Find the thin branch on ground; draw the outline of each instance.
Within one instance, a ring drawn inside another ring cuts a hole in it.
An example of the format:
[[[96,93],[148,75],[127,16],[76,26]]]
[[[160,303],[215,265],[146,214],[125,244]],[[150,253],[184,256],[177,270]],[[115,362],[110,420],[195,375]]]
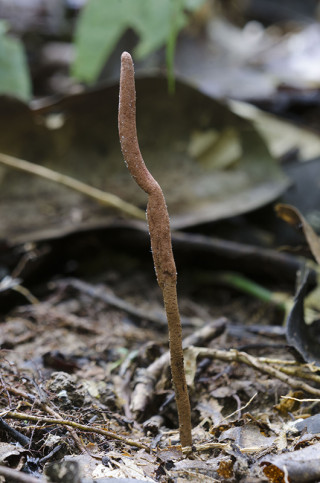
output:
[[[5,418],[21,420],[26,420],[44,424],[54,424],[66,426],[77,429],[84,432],[89,432],[96,433],[121,442],[129,446],[130,446],[150,451],[149,447],[147,445],[119,435],[111,431],[92,426],[84,425],[73,421],[57,418],[49,418],[40,416],[30,415],[26,413],[9,411],[3,411],[0,415],[0,417]]]
[[[14,482],[21,483],[39,483],[47,481],[42,478],[40,479],[14,469],[10,468],[0,465],[0,476],[6,477],[6,481],[14,483]]]
[[[209,358],[216,359],[227,362],[236,362],[243,363],[261,372],[269,375],[278,379],[295,389],[299,389],[311,394],[318,396],[320,396],[320,389],[314,387],[301,381],[289,376],[279,369],[260,361],[259,359],[244,352],[240,352],[234,349],[227,351],[208,348],[190,347],[188,350],[193,352],[196,358]],[[295,373],[293,374],[299,377],[303,377]]]
[[[302,364],[295,360],[290,360],[276,359],[264,357],[259,357],[259,361],[262,363],[278,365],[293,366],[301,365]]]
[[[285,374],[290,375],[288,376],[293,376],[312,381],[318,384],[320,384],[320,376],[311,372],[307,372],[304,364],[300,366],[294,367],[289,367],[281,366],[277,369]]]
[[[290,376],[294,376],[305,379],[310,380],[320,385],[320,376],[314,372],[319,372],[319,368],[313,363],[307,363],[303,364],[295,360],[285,360],[268,358],[264,357],[259,358],[260,363],[264,363],[279,366],[278,370]]]
[[[89,197],[102,204],[116,209],[131,217],[133,217],[141,220],[145,220],[145,215],[144,211],[131,204],[126,202],[117,196],[113,194],[103,191],[71,177],[55,171],[46,167],[24,160],[15,157],[0,153],[0,163],[8,167],[49,180],[64,186]]]
[[[12,394],[28,400],[30,400],[34,403],[36,399],[36,396],[33,394],[29,394],[24,391],[13,387],[7,386],[6,387],[6,391],[7,391]]]
[[[137,378],[135,387],[131,397],[131,410],[138,415],[144,412],[146,407],[151,401],[155,393],[155,386],[160,377],[162,372],[170,365],[170,354],[168,350],[146,368],[140,370]],[[214,339],[223,333],[226,327],[227,319],[222,317],[222,318],[215,320],[194,332],[183,340],[183,348],[187,348],[191,346],[203,344]]]
[[[228,450],[232,449],[230,443],[209,442],[207,443],[193,445],[192,449],[193,455],[196,451],[196,453],[204,452],[216,449],[227,450]],[[186,447],[187,448],[182,448],[181,450],[183,454],[187,454],[190,453],[190,448]]]
[[[159,327],[164,327],[167,325],[167,321],[164,311],[163,313],[156,311],[142,309],[123,299],[117,296],[103,286],[101,285],[96,286],[78,279],[68,278],[56,283],[56,286],[64,288],[70,287],[95,299],[100,300],[129,314],[141,320],[147,320],[152,322]],[[181,317],[182,325],[193,327],[199,324],[199,319],[185,317]]]
[[[29,447],[31,440],[20,432],[13,428],[0,417],[0,429],[4,431],[8,434],[23,447]]]
[[[257,396],[257,393],[255,393],[245,405],[240,407],[240,408],[236,410],[224,418],[220,423],[221,424],[225,423],[223,422],[225,421],[233,416],[238,413],[242,411],[248,407],[256,396]]]
[[[282,399],[295,400],[293,401],[302,402],[315,402],[319,403],[320,401],[320,399],[310,398],[305,398],[301,399],[290,396],[281,396]]]
[[[79,450],[83,453],[87,452],[87,451],[81,440],[75,430],[74,430],[71,426],[69,430]],[[63,422],[63,418],[54,410],[47,404],[42,404],[42,409],[55,418]]]
[[[29,394],[21,390],[11,387],[7,387],[8,392],[16,395],[28,400],[32,401],[32,403],[40,408],[44,411],[59,420],[63,420],[61,416],[57,412],[51,408],[49,404],[32,394]],[[78,448],[82,453],[86,452],[85,448],[77,434],[71,427],[70,429],[70,433],[74,440]]]

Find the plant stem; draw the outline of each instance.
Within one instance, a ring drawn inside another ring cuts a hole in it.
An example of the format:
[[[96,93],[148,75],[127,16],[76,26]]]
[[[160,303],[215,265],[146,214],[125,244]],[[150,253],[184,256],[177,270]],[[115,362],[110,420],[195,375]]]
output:
[[[275,305],[277,308],[286,312],[289,304],[291,308],[291,297],[274,293],[266,288],[239,273],[233,272],[216,272],[207,275],[204,271],[199,277],[199,280],[217,283],[222,283],[228,286],[232,287],[263,301]]]

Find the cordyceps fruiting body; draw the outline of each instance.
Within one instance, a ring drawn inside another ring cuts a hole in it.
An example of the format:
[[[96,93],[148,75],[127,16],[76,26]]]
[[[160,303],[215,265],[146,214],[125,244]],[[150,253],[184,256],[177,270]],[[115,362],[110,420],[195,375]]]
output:
[[[136,101],[134,71],[133,61],[129,53],[123,52],[121,59],[121,68],[118,124],[121,147],[126,164],[132,176],[138,185],[148,194],[147,215],[153,259],[158,283],[162,291],[165,308],[168,322],[170,359],[172,378],[176,399],[179,421],[180,441],[182,446],[191,446],[192,442],[191,429],[191,414],[189,398],[185,375],[182,342],[182,330],[178,305],[176,285],[177,279],[176,268],[172,250],[169,216],[164,196],[160,186],[148,170],[142,157],[139,146],[136,127]]]

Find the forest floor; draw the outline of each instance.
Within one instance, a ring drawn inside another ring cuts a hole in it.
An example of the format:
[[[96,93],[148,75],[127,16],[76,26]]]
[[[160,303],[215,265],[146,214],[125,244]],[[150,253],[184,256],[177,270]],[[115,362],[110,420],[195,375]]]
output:
[[[306,481],[302,461],[311,456],[304,451],[318,448],[319,435],[316,428],[303,425],[303,421],[316,413],[320,392],[317,388],[315,367],[297,362],[288,350],[283,323],[285,314],[279,308],[232,289],[205,281],[194,283],[198,271],[181,269],[178,286],[185,344],[185,359],[192,411],[193,447],[183,450],[179,444],[178,421],[169,368],[167,330],[160,293],[149,258],[126,254],[121,250],[105,251],[104,256],[112,260],[110,267],[88,281],[81,276],[63,277],[54,272],[40,284],[33,285],[38,299],[25,304],[22,297],[32,295],[17,285],[18,295],[9,297],[11,307],[1,325],[1,462],[21,472],[31,483],[45,471],[50,481],[64,481],[59,474],[74,471],[73,481],[103,481],[108,477],[130,482],[132,478],[145,481],[286,481],[286,472],[290,472],[292,481]],[[92,235],[84,234],[82,242],[92,243]],[[308,476],[316,461],[309,460]],[[100,263],[95,252],[91,263]]]

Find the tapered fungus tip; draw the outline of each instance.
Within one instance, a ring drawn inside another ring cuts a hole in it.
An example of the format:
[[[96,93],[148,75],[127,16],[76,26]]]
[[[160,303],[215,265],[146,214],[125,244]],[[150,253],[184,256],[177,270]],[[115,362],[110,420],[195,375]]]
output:
[[[132,62],[132,58],[130,54],[128,52],[124,51],[121,56],[121,60],[122,62],[124,61],[128,61]]]

